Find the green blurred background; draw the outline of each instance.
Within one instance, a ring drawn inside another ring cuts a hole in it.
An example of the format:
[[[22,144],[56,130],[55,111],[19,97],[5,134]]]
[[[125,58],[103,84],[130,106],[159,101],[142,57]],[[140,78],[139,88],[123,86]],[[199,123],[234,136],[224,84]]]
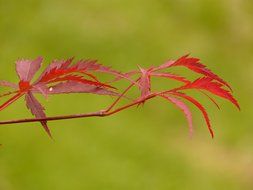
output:
[[[253,189],[253,99],[253,2],[249,0],[179,0],[175,1],[165,0],[55,0],[22,0],[0,0],[0,78],[17,82],[14,66],[15,60],[19,58],[34,58],[39,55],[45,56],[45,64],[56,58],[67,58],[73,56],[77,58],[96,58],[102,63],[123,71],[129,71],[139,65],[145,67],[162,63],[167,59],[176,58],[187,53],[200,58],[210,68],[230,83],[233,87],[235,96],[241,105],[243,111],[239,112],[226,101],[220,101],[223,110],[219,111],[203,97],[201,101],[207,106],[216,135],[215,139],[211,140],[200,112],[191,106],[193,110],[195,131],[192,140],[188,136],[187,124],[181,112],[161,100],[152,100],[143,107],[130,109],[108,118],[93,118],[54,122],[50,123],[55,141],[50,140],[38,124],[27,124],[0,126],[0,141],[3,145],[0,149],[0,190],[38,190],[42,189],[67,190],[73,189],[102,190],[126,190],[211,189]],[[46,106],[48,115],[53,115],[94,111],[105,107],[113,101],[110,97],[98,97],[82,95],[67,95],[53,97],[46,101],[41,99]],[[31,117],[25,106],[24,101],[20,100],[0,114],[0,120],[15,118]],[[186,75],[191,77],[190,71]]]

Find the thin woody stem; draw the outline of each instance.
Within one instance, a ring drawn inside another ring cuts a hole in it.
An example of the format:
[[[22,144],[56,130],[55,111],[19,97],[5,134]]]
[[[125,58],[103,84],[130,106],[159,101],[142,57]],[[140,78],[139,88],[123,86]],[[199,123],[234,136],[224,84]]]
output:
[[[94,112],[85,114],[80,114],[66,115],[51,117],[40,118],[24,119],[12,120],[4,121],[0,122],[0,125],[10,124],[23,123],[39,122],[44,121],[48,121],[63,120],[79,118],[90,117],[94,117],[98,116],[97,117],[102,115],[104,113],[99,111],[98,112]]]
[[[46,121],[50,121],[63,120],[80,118],[93,117],[103,117],[112,115],[124,110],[125,109],[135,106],[144,101],[155,97],[157,95],[153,93],[150,95],[126,105],[116,109],[112,111],[101,111],[89,113],[80,114],[66,115],[51,117],[40,118],[24,119],[14,120],[2,121],[1,120],[0,125],[12,124],[23,123],[28,123]]]
[[[122,92],[124,93],[121,93],[121,94],[113,103],[110,107],[106,109],[106,113],[107,112],[111,111],[122,98],[135,84],[136,83],[137,82],[141,79],[139,77],[135,82],[135,83],[132,83]]]
[[[128,108],[133,106],[138,105],[143,102],[147,100],[151,99],[157,96],[155,93],[153,93],[149,95],[144,98],[141,99],[134,102],[130,104],[128,104],[117,109],[113,111],[109,112],[106,113],[106,116],[112,115],[121,111]]]

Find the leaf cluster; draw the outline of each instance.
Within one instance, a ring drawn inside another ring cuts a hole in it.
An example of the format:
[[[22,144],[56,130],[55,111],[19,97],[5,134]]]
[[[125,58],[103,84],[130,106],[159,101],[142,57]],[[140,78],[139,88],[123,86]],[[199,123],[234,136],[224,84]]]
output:
[[[53,60],[44,70],[37,79],[34,79],[35,74],[39,71],[42,65],[43,58],[39,57],[34,60],[18,60],[16,63],[16,72],[19,78],[19,83],[15,84],[4,80],[0,80],[0,86],[10,87],[13,90],[2,95],[0,97],[9,96],[9,99],[0,105],[0,111],[6,108],[19,99],[24,96],[27,107],[35,117],[35,119],[28,119],[0,122],[0,124],[4,124],[39,121],[49,136],[52,137],[50,130],[47,123],[49,120],[70,119],[80,117],[103,116],[108,116],[119,112],[136,105],[143,104],[150,99],[160,97],[173,104],[181,110],[187,119],[190,133],[193,131],[192,116],[191,112],[185,101],[189,102],[196,106],[202,114],[212,137],[214,136],[207,111],[201,103],[193,97],[187,94],[187,90],[193,90],[198,91],[209,98],[218,108],[220,108],[213,97],[210,94],[220,97],[229,101],[239,109],[241,109],[237,101],[232,94],[232,90],[229,84],[209,69],[196,58],[185,55],[176,60],[170,60],[161,65],[155,67],[151,67],[146,69],[139,67],[139,69],[124,73],[103,65],[94,60],[80,60],[74,63],[72,58],[65,60]],[[59,94],[68,94],[70,93],[91,93],[97,95],[108,95],[115,98],[114,102],[106,109],[89,114],[82,114],[65,116],[51,117],[46,117],[45,109],[37,99],[35,94],[40,94],[47,98],[52,95]],[[165,80],[175,80],[181,83],[178,87],[159,91],[153,91],[152,78],[162,78]],[[194,80],[190,80],[185,77],[170,72],[171,67],[183,67],[196,73],[200,76]],[[133,98],[128,98],[129,103],[121,107],[117,107],[120,100],[127,97],[127,93],[135,86],[139,88],[140,96]],[[115,82],[121,80],[127,80],[130,84],[122,93],[114,86]],[[109,82],[101,81],[98,77],[100,73],[105,73],[115,78]]]

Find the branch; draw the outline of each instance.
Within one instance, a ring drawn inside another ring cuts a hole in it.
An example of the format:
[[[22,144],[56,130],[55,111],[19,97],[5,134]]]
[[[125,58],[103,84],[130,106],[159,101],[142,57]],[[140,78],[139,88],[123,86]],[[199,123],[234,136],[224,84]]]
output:
[[[14,120],[2,121],[1,120],[0,125],[14,124],[21,123],[28,123],[45,121],[49,121],[64,120],[80,118],[93,117],[103,117],[112,115],[131,107],[132,107],[139,104],[144,101],[154,98],[156,95],[157,94],[153,93],[143,98],[142,98],[124,106],[118,108],[112,111],[109,111],[112,109],[102,110],[101,110],[97,112],[86,113],[80,114],[64,115],[51,117],[39,118],[34,118],[22,119]],[[118,99],[112,104],[114,105],[116,104]]]
[[[120,93],[122,94],[113,102],[111,106],[106,109],[106,113],[107,112],[111,111],[122,98],[122,96],[123,98],[125,94],[141,79],[139,77],[135,82],[130,84],[123,92],[124,93]]]

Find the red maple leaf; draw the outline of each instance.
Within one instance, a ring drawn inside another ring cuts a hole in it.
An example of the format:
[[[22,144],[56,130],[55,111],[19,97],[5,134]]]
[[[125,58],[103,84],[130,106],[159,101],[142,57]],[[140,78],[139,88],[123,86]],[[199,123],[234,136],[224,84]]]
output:
[[[214,99],[203,91],[204,90],[209,92],[220,97],[228,100],[232,103],[239,109],[241,109],[236,99],[232,95],[231,88],[229,84],[214,73],[204,65],[199,62],[199,59],[190,57],[187,55],[182,57],[175,61],[169,61],[161,65],[156,67],[152,67],[145,69],[139,67],[139,71],[132,71],[125,74],[130,77],[137,75],[137,80],[136,84],[140,90],[141,96],[136,101],[142,100],[141,103],[144,103],[151,96],[156,95],[153,97],[161,97],[165,99],[179,107],[184,113],[188,121],[190,132],[192,129],[191,118],[189,114],[189,109],[179,100],[170,96],[176,96],[191,102],[201,111],[206,121],[207,125],[212,137],[215,136],[213,132],[208,115],[204,107],[195,99],[185,93],[180,92],[189,89],[194,89],[199,91],[206,96],[219,108],[219,106]],[[176,80],[181,82],[185,84],[177,88],[166,90],[159,92],[152,92],[151,77],[162,77],[168,79]],[[178,75],[167,72],[166,70],[175,66],[183,66],[188,68],[204,76],[197,79],[193,81],[190,81],[183,77]],[[224,88],[228,86],[228,90]]]
[[[36,118],[45,118],[46,116],[44,108],[35,97],[33,93],[39,93],[45,96],[49,94],[72,93],[90,93],[102,95],[119,95],[112,89],[116,89],[110,85],[101,82],[92,74],[88,72],[92,71],[99,72],[103,72],[120,75],[119,73],[99,64],[95,61],[85,61],[81,60],[74,64],[72,64],[73,58],[67,60],[53,61],[44,71],[35,82],[31,82],[34,76],[40,68],[43,60],[40,56],[36,60],[20,60],[16,62],[16,71],[20,80],[18,85],[5,81],[0,81],[0,86],[4,86],[14,88],[16,91],[5,94],[4,96],[14,94],[12,97],[0,106],[0,111],[4,109],[10,105],[24,95],[25,97],[27,107]],[[40,121],[43,127],[50,137],[51,137],[50,131],[47,125],[47,121]]]

